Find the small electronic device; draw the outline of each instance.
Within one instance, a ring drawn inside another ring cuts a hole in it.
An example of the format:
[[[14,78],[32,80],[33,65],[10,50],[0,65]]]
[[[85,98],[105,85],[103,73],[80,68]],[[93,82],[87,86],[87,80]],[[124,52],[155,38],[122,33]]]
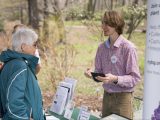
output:
[[[91,72],[92,77],[94,81],[99,82],[103,82],[98,80],[95,78],[98,76],[105,77],[105,74],[101,73]]]

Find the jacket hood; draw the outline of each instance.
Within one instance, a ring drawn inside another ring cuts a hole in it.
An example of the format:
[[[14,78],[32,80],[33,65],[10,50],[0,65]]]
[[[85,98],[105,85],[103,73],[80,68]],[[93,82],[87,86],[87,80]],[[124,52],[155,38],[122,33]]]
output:
[[[22,59],[27,60],[27,63],[31,68],[35,69],[35,68],[38,63],[38,58],[32,55],[21,53],[8,49],[8,50],[2,52],[0,56],[0,61],[4,62],[4,63],[14,59]]]

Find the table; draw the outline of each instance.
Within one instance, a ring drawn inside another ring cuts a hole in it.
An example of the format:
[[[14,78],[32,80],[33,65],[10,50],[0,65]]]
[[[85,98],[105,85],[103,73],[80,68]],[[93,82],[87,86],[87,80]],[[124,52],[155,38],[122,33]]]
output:
[[[70,117],[74,120],[77,120],[79,112],[79,109],[78,108],[74,108],[72,115],[72,117]],[[61,120],[68,120],[62,116],[64,115],[59,115],[53,112],[49,111],[48,113],[60,119]],[[90,119],[88,120],[99,120],[101,119],[94,116],[95,115],[90,115]]]

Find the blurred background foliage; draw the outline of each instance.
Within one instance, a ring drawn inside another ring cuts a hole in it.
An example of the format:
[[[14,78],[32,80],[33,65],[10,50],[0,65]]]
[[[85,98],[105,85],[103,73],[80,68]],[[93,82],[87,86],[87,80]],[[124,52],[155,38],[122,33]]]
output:
[[[0,31],[6,31],[10,39],[11,35],[12,29],[15,24],[21,23],[29,26],[36,30],[39,35],[39,48],[40,54],[42,61],[42,68],[39,74],[38,73],[39,82],[44,93],[54,93],[56,88],[57,84],[66,77],[70,77],[74,78],[78,80],[77,89],[77,94],[89,95],[101,97],[103,90],[101,85],[87,79],[83,74],[86,68],[94,66],[94,59],[97,47],[100,43],[106,39],[103,35],[101,28],[101,19],[103,15],[105,10],[116,10],[122,13],[126,23],[124,35],[131,41],[136,44],[138,52],[139,60],[139,64],[142,77],[142,82],[137,86],[136,91],[136,96],[143,97],[143,85],[144,63],[145,36],[146,28],[146,18],[147,14],[146,7],[146,0],[0,0]]]

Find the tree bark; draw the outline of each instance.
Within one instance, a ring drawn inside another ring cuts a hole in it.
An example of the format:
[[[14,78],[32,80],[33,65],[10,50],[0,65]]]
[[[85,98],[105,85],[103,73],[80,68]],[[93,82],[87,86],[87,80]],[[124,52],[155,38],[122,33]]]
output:
[[[41,39],[47,41],[44,43],[49,42],[52,44],[59,41],[63,41],[64,39],[65,33],[63,21],[61,15],[60,5],[58,0],[28,0],[29,18],[29,23],[33,28],[38,30]]]
[[[113,10],[113,2],[114,4],[113,0],[111,0],[111,10]]]
[[[33,28],[38,29],[38,28],[39,24],[38,26],[39,21],[38,16],[38,10],[37,6],[38,8],[37,4],[37,0],[28,0],[28,8],[29,14],[28,12],[29,18],[29,23]]]
[[[122,5],[124,6],[129,5],[129,0],[123,0]]]

